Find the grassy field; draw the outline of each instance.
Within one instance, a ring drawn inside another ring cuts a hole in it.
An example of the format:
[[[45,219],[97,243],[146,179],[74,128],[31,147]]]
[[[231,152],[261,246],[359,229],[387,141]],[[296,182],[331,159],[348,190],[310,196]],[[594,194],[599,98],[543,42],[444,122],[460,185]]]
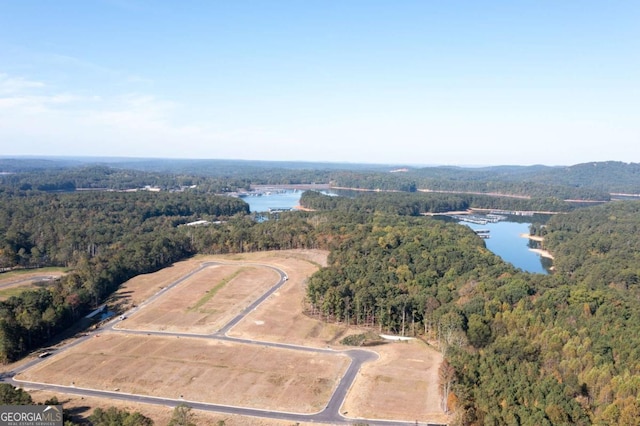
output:
[[[66,268],[52,267],[43,268],[11,271],[0,274],[0,300],[5,300],[12,296],[16,296],[28,289],[35,289],[50,286],[54,279],[66,274]]]

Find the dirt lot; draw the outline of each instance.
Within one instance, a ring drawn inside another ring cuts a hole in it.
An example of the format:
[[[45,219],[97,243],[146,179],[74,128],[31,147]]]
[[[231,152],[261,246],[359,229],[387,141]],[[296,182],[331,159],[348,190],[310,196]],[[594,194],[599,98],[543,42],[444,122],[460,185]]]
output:
[[[320,354],[211,340],[200,339],[108,333],[92,339],[44,362],[20,375],[17,379],[131,393],[221,404],[304,413],[319,412],[328,401],[339,379],[344,373],[350,361],[345,355]]]
[[[303,301],[305,297],[305,279],[318,269],[317,264],[300,261],[296,259],[287,259],[289,282],[248,316],[229,333],[230,336],[257,339],[274,342],[291,343],[305,346],[320,347],[332,346],[338,349],[345,349],[345,346],[338,346],[338,341],[350,330],[345,325],[324,323],[303,314]],[[323,259],[319,259],[322,263],[326,262],[326,253]]]
[[[350,416],[380,419],[397,419],[439,422],[446,423],[448,418],[441,410],[439,404],[440,399],[437,385],[438,377],[438,369],[442,360],[441,354],[427,346],[424,342],[417,340],[394,342],[373,348],[381,357],[375,362],[364,364],[343,406],[343,411],[347,411]]]
[[[135,330],[154,330],[203,334],[210,334],[215,332],[271,287],[278,282],[279,276],[275,271],[262,267],[252,266],[216,265],[207,267],[172,289],[160,299],[147,306],[128,318],[126,322],[121,323],[119,327]]]
[[[191,259],[189,260],[180,262],[156,272],[137,276],[122,284],[117,292],[110,298],[109,303],[117,307],[123,311],[134,305],[139,305],[160,290],[184,276],[199,267],[203,260]]]
[[[171,419],[173,408],[165,406],[139,403],[90,397],[81,397],[69,394],[62,396],[56,393],[38,390],[30,392],[35,402],[41,403],[55,396],[59,399],[65,410],[69,410],[73,416],[79,419],[87,418],[97,408],[107,409],[113,407],[131,412],[138,412],[154,420],[155,425],[160,426],[167,425]],[[225,426],[311,426],[311,423],[284,422],[276,420],[207,412],[193,410],[193,422],[199,426],[218,426],[222,420]]]
[[[59,356],[53,357],[27,374],[34,380],[67,384],[72,376],[77,385],[176,397],[180,393],[187,399],[227,404],[309,413],[319,410],[326,402],[349,361],[345,356],[314,355],[293,351],[243,345],[186,338],[143,336],[106,333]],[[211,257],[197,257],[158,272],[134,278],[124,285],[113,300],[126,305],[139,304],[159,290],[197,268],[205,261],[250,262],[269,264],[283,269],[289,276],[289,281],[232,330],[231,336],[317,347],[330,346],[338,350],[351,349],[338,343],[343,336],[361,331],[344,325],[324,323],[303,314],[304,287],[306,278],[326,262],[327,252],[308,250],[271,252]],[[351,417],[446,422],[447,418],[439,409],[437,369],[441,360],[440,354],[421,341],[391,343],[370,348],[381,356],[378,360],[364,365],[341,410]],[[269,288],[277,277],[268,269],[238,265],[206,269],[145,308],[159,309],[174,294],[188,298],[173,315],[178,317],[204,297],[205,291],[231,277],[208,302],[206,309],[217,310],[216,315],[209,313],[203,328],[214,328],[207,321],[224,322],[222,309],[226,306],[239,308],[248,298]],[[283,423],[251,418],[198,414],[206,417],[201,424],[222,419],[228,424],[270,425]],[[250,276],[261,284],[239,286],[245,296],[234,295],[233,286]],[[172,327],[191,327],[199,321],[192,319],[184,324],[169,315],[163,320]],[[142,413],[153,412],[157,407],[139,404]],[[130,328],[135,320],[141,325],[144,318],[130,317],[126,326]],[[148,317],[145,324],[161,327],[161,322]],[[225,295],[233,302],[220,304],[216,299]],[[182,285],[196,289],[193,293],[178,291]],[[103,406],[115,405],[109,400],[103,400]]]
[[[421,341],[395,342],[368,348],[380,355],[379,360],[364,365],[345,401],[342,412],[346,411],[350,417],[356,417],[418,421],[447,422],[447,417],[439,407],[438,369],[442,359],[441,354]],[[316,266],[301,264],[295,268],[296,275],[290,274],[290,280],[293,285],[284,286],[228,334],[232,336],[320,347],[330,346],[338,350],[349,348],[338,343],[346,335],[362,332],[354,327],[336,324],[329,324],[310,318],[302,313],[302,302],[304,295],[304,279],[316,270]]]

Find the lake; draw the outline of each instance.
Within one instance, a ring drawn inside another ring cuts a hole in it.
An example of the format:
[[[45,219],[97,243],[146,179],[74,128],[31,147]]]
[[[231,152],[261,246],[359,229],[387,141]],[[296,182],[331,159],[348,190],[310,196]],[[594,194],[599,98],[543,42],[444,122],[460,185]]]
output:
[[[277,191],[265,192],[261,195],[253,195],[242,197],[243,200],[249,204],[250,210],[253,213],[258,213],[267,212],[273,208],[280,208],[291,209],[298,205],[303,191],[299,190],[275,190]]]
[[[470,227],[475,230],[484,229],[488,229],[490,237],[484,240],[487,248],[499,256],[504,260],[525,271],[535,273],[548,274],[548,269],[551,265],[551,261],[542,257],[529,249],[529,240],[520,236],[523,234],[528,234],[530,223],[524,222],[513,222],[505,220],[494,223],[489,223],[484,225],[462,222],[461,223]]]
[[[543,258],[538,254],[529,250],[529,240],[520,236],[529,233],[529,222],[516,222],[505,220],[494,223],[489,223],[485,225],[480,225],[464,222],[460,222],[475,230],[487,228],[490,232],[490,238],[484,240],[487,248],[504,260],[525,271],[535,273],[547,274],[552,261]],[[270,192],[266,192],[260,195],[242,197],[249,204],[251,212],[257,213],[266,212],[271,208],[280,208],[291,209],[298,205],[301,196],[304,191],[300,190],[278,190]]]

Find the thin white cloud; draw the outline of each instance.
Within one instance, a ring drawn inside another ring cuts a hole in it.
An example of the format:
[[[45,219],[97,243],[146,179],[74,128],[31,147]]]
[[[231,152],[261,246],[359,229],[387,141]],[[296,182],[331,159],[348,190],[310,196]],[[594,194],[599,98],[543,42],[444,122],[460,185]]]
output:
[[[39,55],[41,61],[54,67],[58,67],[76,73],[81,72],[91,76],[95,79],[104,79],[118,82],[122,84],[138,84],[142,83],[147,84],[154,82],[148,78],[143,77],[139,75],[108,67],[76,57],[57,53],[47,53]]]
[[[211,129],[198,126],[177,124],[174,118],[181,106],[174,102],[163,100],[147,94],[135,93],[113,95],[83,96],[70,93],[55,93],[49,88],[43,90],[46,86],[21,78],[2,75],[5,90],[0,96],[0,151],[6,154],[63,155],[175,156],[177,152],[189,153],[188,146],[208,146],[217,139]]]
[[[33,89],[37,89],[45,87],[45,84],[39,81],[35,81],[26,79],[21,77],[12,77],[6,74],[0,73],[0,96],[7,95],[22,93]]]

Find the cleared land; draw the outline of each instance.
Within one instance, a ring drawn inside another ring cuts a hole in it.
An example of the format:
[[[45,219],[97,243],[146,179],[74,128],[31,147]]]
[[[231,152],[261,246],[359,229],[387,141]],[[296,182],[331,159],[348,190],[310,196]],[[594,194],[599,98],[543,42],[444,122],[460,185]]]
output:
[[[113,406],[131,412],[137,411],[154,420],[155,424],[159,426],[167,425],[172,417],[173,408],[163,406],[132,402],[91,397],[81,397],[73,395],[66,395],[61,398],[60,394],[47,391],[36,390],[30,392],[35,402],[42,403],[55,396],[72,415],[86,418],[97,408],[106,409]],[[194,417],[193,422],[199,426],[219,426],[223,420],[225,426],[309,426],[313,423],[285,422],[278,420],[232,415],[220,413],[213,413],[193,410]]]
[[[337,383],[349,364],[349,358],[341,355],[312,353],[214,340],[108,333],[92,339],[44,362],[20,375],[17,379],[139,394],[220,404],[303,413],[313,413],[321,410],[328,401]]]
[[[377,361],[363,365],[342,408],[351,416],[378,419],[402,419],[445,423],[449,420],[440,407],[440,399],[438,385],[438,369],[442,361],[442,355],[419,340],[393,342],[373,348],[381,356]]]
[[[407,342],[394,342],[367,348],[379,354],[379,360],[364,365],[345,401],[341,411],[351,417],[413,421],[447,422],[448,418],[439,407],[438,369],[442,360],[442,354],[419,340]],[[285,286],[251,313],[228,334],[232,336],[266,341],[283,342],[319,347],[329,346],[337,350],[350,349],[338,343],[344,336],[359,333],[364,330],[342,324],[326,323],[309,317],[303,313],[302,301],[305,296],[304,279],[318,269],[313,265],[301,264],[294,268],[297,275],[289,275],[293,285]]]
[[[214,265],[205,268],[169,291],[166,295],[132,315],[119,327],[135,330],[146,330],[209,334],[214,333],[253,301],[265,292],[280,278],[275,271],[263,267],[246,265]]]
[[[326,323],[309,317],[303,313],[303,302],[305,298],[305,279],[318,269],[318,262],[309,263],[292,258],[286,260],[288,268],[284,269],[289,271],[289,283],[281,288],[229,332],[230,336],[271,342],[286,343],[315,347],[325,347],[329,345],[339,350],[350,349],[338,344],[341,338],[350,333],[350,328],[343,324]],[[322,259],[318,259],[320,264],[326,263],[326,253]],[[248,255],[244,258],[253,260],[252,256]]]
[[[12,296],[15,296],[28,289],[35,289],[49,286],[57,278],[65,274],[63,268],[42,268],[40,269],[32,269],[28,270],[7,272],[0,274],[0,300],[5,300]]]
[[[349,363],[348,357],[332,354],[316,354],[204,339],[138,335],[123,333],[104,333],[99,337],[52,357],[19,378],[49,383],[93,387],[177,398],[181,393],[185,399],[276,410],[311,413],[322,409]],[[265,277],[256,292],[260,294],[276,282],[278,275],[266,268],[240,264],[244,262],[268,264],[284,270],[289,276],[288,282],[229,332],[230,336],[324,348],[330,346],[337,350],[352,349],[338,343],[342,337],[363,331],[343,324],[328,324],[302,314],[306,278],[326,263],[327,251],[295,250],[209,257],[196,257],[155,273],[137,277],[125,283],[113,299],[124,307],[141,304],[158,291],[209,261],[235,262],[239,264],[205,269],[179,285],[141,311],[159,306],[175,294],[190,299],[180,303],[180,315],[206,297],[205,289],[226,282],[206,303],[213,303],[227,291],[233,299],[234,284],[241,286],[242,276]],[[349,417],[371,418],[426,422],[447,422],[447,417],[439,408],[438,378],[437,371],[442,358],[438,352],[421,341],[390,343],[369,348],[380,355],[379,360],[365,364],[348,394],[341,411]],[[198,413],[198,424],[212,424],[221,419],[230,424],[256,425],[289,424],[256,418]],[[167,411],[151,405],[137,404],[138,410],[150,416],[160,424],[166,424]],[[125,404],[121,402],[93,398],[90,407]],[[230,309],[242,309],[245,299],[238,296],[239,303],[226,303]],[[132,316],[121,324],[130,329],[140,319]],[[186,290],[190,286],[200,289],[190,296]],[[164,320],[177,327],[176,320],[168,317]],[[203,324],[203,328],[216,329],[213,325]],[[153,327],[162,327],[162,322],[155,322]],[[210,315],[209,320],[221,322]]]

